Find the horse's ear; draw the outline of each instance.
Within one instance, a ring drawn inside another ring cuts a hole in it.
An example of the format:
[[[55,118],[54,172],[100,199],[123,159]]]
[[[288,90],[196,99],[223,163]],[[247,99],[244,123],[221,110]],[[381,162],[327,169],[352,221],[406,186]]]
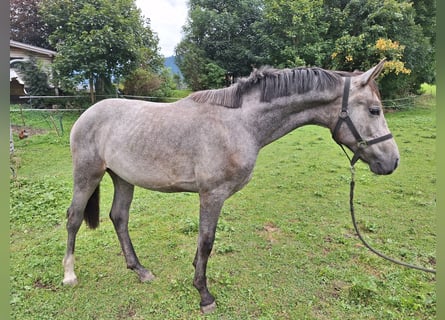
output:
[[[361,82],[362,86],[364,86],[368,84],[371,80],[375,80],[380,74],[383,69],[386,59],[382,59],[378,64],[361,75]]]

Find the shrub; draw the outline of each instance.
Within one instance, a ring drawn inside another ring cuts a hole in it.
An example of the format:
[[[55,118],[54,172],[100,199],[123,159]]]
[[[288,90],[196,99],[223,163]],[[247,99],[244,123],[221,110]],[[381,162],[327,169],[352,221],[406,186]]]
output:
[[[153,93],[161,87],[162,82],[159,76],[148,70],[139,68],[134,71],[125,79],[123,92],[125,95],[148,96],[153,95]]]

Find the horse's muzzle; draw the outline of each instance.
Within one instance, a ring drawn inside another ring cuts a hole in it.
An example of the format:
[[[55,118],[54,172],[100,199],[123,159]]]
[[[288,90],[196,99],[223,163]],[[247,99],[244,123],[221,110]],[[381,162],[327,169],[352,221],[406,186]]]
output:
[[[376,174],[381,175],[388,175],[394,172],[398,166],[399,164],[399,158],[397,158],[393,163],[389,164],[386,165],[381,162],[377,161],[369,164],[370,168],[371,171]]]

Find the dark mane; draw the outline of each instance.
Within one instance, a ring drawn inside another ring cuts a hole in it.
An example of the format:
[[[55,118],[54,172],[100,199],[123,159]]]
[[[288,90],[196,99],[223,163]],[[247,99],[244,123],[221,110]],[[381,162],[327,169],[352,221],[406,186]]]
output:
[[[275,69],[270,67],[263,67],[253,71],[249,77],[239,79],[235,84],[227,88],[201,91],[193,93],[191,97],[195,102],[216,104],[230,108],[240,108],[243,94],[255,87],[259,86],[261,91],[260,101],[269,102],[275,98],[289,96],[295,94],[303,94],[312,90],[316,90],[323,91],[327,89],[334,88],[340,83],[342,75],[337,73],[318,68]]]

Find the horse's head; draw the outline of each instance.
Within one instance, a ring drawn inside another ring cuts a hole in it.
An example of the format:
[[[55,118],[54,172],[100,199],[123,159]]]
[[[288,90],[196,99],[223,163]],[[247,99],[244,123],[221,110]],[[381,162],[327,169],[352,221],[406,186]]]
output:
[[[342,106],[337,123],[333,129],[333,138],[340,144],[347,146],[354,154],[352,164],[359,159],[368,164],[372,172],[379,174],[390,174],[397,168],[399,161],[399,151],[394,139],[390,133],[384,115],[379,92],[374,81],[383,69],[384,59],[379,64],[364,73],[345,78],[345,86]]]

